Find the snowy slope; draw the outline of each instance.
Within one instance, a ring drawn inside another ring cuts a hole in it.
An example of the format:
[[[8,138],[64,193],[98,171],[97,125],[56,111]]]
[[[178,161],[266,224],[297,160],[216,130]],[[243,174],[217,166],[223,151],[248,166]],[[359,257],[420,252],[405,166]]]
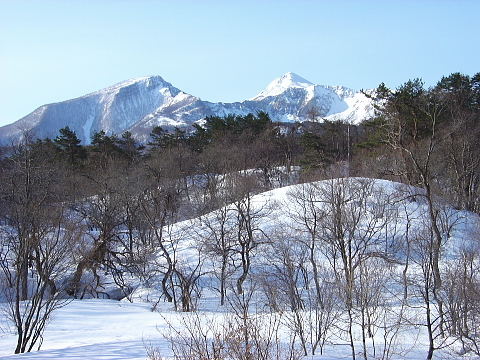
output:
[[[293,73],[287,73],[273,81],[254,98],[239,102],[229,103],[212,103],[181,91],[158,76],[151,76],[132,79],[93,93],[74,99],[52,104],[44,105],[12,124],[0,127],[0,143],[5,143],[8,139],[21,136],[23,130],[33,129],[35,136],[53,138],[58,135],[58,130],[66,126],[74,130],[83,143],[88,144],[91,136],[96,131],[104,130],[108,134],[120,134],[129,130],[138,140],[145,141],[154,126],[170,128],[177,126],[185,128],[210,115],[224,116],[229,114],[244,115],[265,110],[273,120],[282,122],[303,121],[309,119],[307,112],[314,107],[317,111],[316,122],[323,118],[347,120],[352,123],[358,123],[373,114],[371,102],[360,92],[339,86],[333,87],[314,84]]]

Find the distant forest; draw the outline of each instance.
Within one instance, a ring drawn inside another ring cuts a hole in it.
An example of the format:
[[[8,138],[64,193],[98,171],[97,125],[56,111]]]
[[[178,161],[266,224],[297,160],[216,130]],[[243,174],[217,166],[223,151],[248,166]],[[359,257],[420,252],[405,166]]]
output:
[[[123,292],[120,297],[130,294],[124,276],[141,273],[144,260],[160,248],[164,258],[162,285],[164,301],[179,301],[178,310],[194,311],[191,294],[194,279],[182,274],[163,247],[161,229],[179,221],[199,217],[248,197],[277,187],[328,179],[353,177],[390,180],[421,188],[428,205],[431,253],[431,286],[426,290],[432,303],[440,304],[440,312],[444,311],[438,294],[442,288],[439,261],[443,241],[436,204],[439,198],[453,208],[480,214],[480,72],[472,77],[457,72],[441,79],[435,86],[426,88],[420,79],[409,80],[394,90],[381,83],[372,97],[376,107],[376,116],[359,124],[350,124],[346,121],[323,121],[314,107],[308,113],[309,121],[301,123],[274,123],[265,111],[244,116],[207,117],[201,125],[195,124],[191,132],[176,128],[172,131],[154,127],[146,144],[138,144],[128,131],[121,135],[107,134],[103,130],[92,135],[90,145],[81,145],[75,133],[67,127],[61,129],[54,139],[37,139],[27,129],[19,142],[0,148],[0,259],[2,299],[10,304],[9,315],[19,335],[16,353],[28,351],[39,341],[48,315],[68,299],[102,295],[99,272],[108,272]],[[471,321],[461,317],[450,330],[480,355],[480,334],[471,334]],[[476,303],[463,314],[480,319],[480,284],[470,281]],[[249,270],[245,261],[234,270],[239,274],[235,286],[236,293],[241,293]],[[437,322],[430,322],[431,354],[436,348]],[[220,301],[224,304],[227,293],[222,287],[219,292]],[[351,310],[354,300],[350,299],[344,304]],[[478,260],[480,253],[478,248],[472,256]]]

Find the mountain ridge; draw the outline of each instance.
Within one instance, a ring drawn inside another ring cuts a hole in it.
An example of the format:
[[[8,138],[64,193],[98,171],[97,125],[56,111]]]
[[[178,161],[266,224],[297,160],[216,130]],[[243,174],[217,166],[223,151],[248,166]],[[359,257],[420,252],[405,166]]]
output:
[[[56,136],[61,128],[69,126],[84,144],[88,144],[94,132],[102,130],[109,134],[120,134],[129,130],[138,141],[145,142],[154,126],[187,128],[208,116],[244,115],[261,111],[267,112],[273,121],[286,122],[301,122],[310,119],[307,111],[315,107],[318,120],[325,118],[329,120],[343,119],[352,123],[357,123],[373,115],[373,107],[370,100],[363,93],[341,86],[316,85],[293,73],[289,72],[273,80],[256,97],[234,103],[210,102],[182,91],[158,75],[145,76],[126,80],[105,88],[76,98],[54,103],[42,105],[16,122],[0,127],[0,143],[7,143],[9,139],[19,138],[25,130],[30,130],[39,138]]]

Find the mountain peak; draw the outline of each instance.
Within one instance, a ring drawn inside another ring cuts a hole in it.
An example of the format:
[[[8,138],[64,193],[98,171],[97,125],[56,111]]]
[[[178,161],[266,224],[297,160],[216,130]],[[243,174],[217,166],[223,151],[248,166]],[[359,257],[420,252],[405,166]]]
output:
[[[294,73],[290,72],[289,72],[274,80],[275,81],[279,81],[282,83],[289,84],[290,86],[293,85],[297,85],[302,87],[314,85],[314,84],[298,75]]]
[[[264,98],[268,96],[275,96],[283,93],[286,89],[291,88],[305,88],[314,85],[314,84],[307,80],[292,72],[289,72],[277,78],[267,85],[268,86],[253,99],[257,99]]]
[[[172,87],[172,85],[164,80],[161,76],[155,75],[148,76],[138,77],[123,81],[103,89],[97,91],[93,93],[84,96],[89,96],[95,94],[115,93],[124,88],[132,86],[138,85],[142,86],[146,88],[161,87]]]

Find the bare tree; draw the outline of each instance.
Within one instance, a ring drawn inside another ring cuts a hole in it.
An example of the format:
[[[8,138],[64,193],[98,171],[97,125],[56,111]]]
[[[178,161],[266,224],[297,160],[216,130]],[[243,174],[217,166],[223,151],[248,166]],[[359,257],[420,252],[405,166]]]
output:
[[[267,297],[269,306],[275,311],[285,313],[285,322],[298,339],[305,356],[308,355],[307,345],[308,339],[308,332],[305,317],[310,309],[305,307],[303,293],[308,286],[306,275],[307,270],[305,264],[307,261],[305,251],[301,248],[297,246],[295,239],[286,232],[278,232],[271,236],[272,242],[271,247],[268,249],[263,272],[261,276],[263,289]]]
[[[311,183],[298,186],[295,190],[288,193],[288,201],[284,206],[288,208],[288,215],[292,222],[291,228],[287,234],[292,237],[293,243],[288,246],[288,252],[295,251],[297,256],[301,254],[305,257],[301,263],[297,262],[295,266],[296,271],[302,270],[304,275],[294,285],[305,288],[304,295],[302,299],[303,309],[306,313],[306,318],[302,324],[305,328],[305,336],[309,338],[312,354],[315,354],[317,347],[323,352],[323,347],[328,338],[331,327],[336,318],[334,287],[332,285],[335,281],[331,271],[326,265],[321,250],[324,240],[321,235],[322,221],[326,214],[320,199],[317,185]]]
[[[92,171],[84,177],[85,192],[83,199],[71,203],[71,207],[82,221],[85,226],[92,230],[87,233],[90,239],[83,242],[83,250],[78,261],[75,271],[70,281],[69,294],[77,298],[82,298],[88,293],[94,296],[102,292],[101,281],[98,270],[102,268],[108,271],[115,272],[121,262],[118,257],[123,255],[125,249],[121,248],[121,235],[123,225],[120,186],[122,179],[112,166],[106,167],[97,172]],[[87,272],[91,273],[93,279],[87,279]],[[95,194],[87,197],[88,192]]]
[[[53,162],[52,149],[48,142],[34,141],[25,133],[23,141],[14,146],[6,168],[2,172],[0,194],[3,204],[1,212],[2,223],[0,237],[1,296],[7,305],[6,312],[8,320],[13,324],[17,334],[16,354],[30,351],[37,345],[39,349],[43,340],[42,335],[53,311],[68,303],[62,281],[68,272],[74,247],[78,238],[82,235],[70,221],[64,204],[61,171],[57,163]]]
[[[309,269],[315,292],[308,297],[316,301],[315,306],[322,311],[317,318],[316,345],[324,342],[335,315],[335,308],[339,309],[339,299],[343,305],[343,310],[346,314],[347,327],[345,331],[352,351],[352,357],[355,357],[354,334],[353,327],[357,324],[362,328],[363,356],[367,357],[366,338],[373,338],[375,324],[374,317],[378,316],[381,295],[387,281],[379,269],[374,277],[372,264],[386,266],[394,259],[392,253],[394,238],[393,232],[387,236],[386,227],[390,220],[388,212],[388,197],[373,180],[353,178],[339,178],[321,182],[304,185],[289,194],[290,214],[299,243],[308,256]],[[336,307],[332,302],[332,293],[335,288]]]
[[[145,188],[141,201],[141,211],[142,217],[148,226],[153,238],[155,241],[155,245],[160,251],[161,256],[164,261],[163,277],[161,281],[162,292],[168,302],[172,302],[174,300],[172,292],[169,289],[169,284],[174,271],[175,263],[168,237],[165,233],[171,225],[177,214],[179,197],[181,192],[176,181],[162,180],[158,174],[153,176],[153,182]]]
[[[221,306],[225,305],[225,300],[228,282],[227,281],[234,272],[234,268],[233,259],[235,247],[234,220],[234,211],[230,207],[225,206],[201,218],[202,223],[202,227],[197,237],[199,242],[199,246],[207,255],[211,260],[213,264],[213,273],[219,282],[220,304]]]
[[[196,310],[197,306],[196,301],[200,296],[200,290],[198,287],[198,281],[202,275],[206,275],[202,271],[202,267],[203,259],[200,254],[197,255],[197,263],[190,265],[176,263],[174,271],[174,274],[176,278],[176,287],[178,287],[180,291],[180,299],[181,311],[186,312],[190,312]]]
[[[440,257],[445,240],[439,225],[439,208],[434,198],[436,184],[434,171],[436,162],[441,163],[442,159],[438,157],[441,147],[449,137],[447,132],[441,130],[447,108],[445,98],[438,88],[424,90],[423,84],[419,78],[406,83],[393,92],[383,86],[378,90],[385,102],[381,108],[381,113],[385,122],[385,135],[384,140],[393,150],[398,151],[402,158],[404,169],[400,171],[409,184],[421,187],[424,191],[423,196],[427,205],[427,216],[428,225],[425,230],[431,231],[430,235],[425,232],[420,235],[428,242],[423,244],[430,252],[430,268],[425,268],[424,275],[433,276],[433,289],[430,285],[430,280],[426,278],[425,291],[431,290],[431,294],[425,294],[426,300],[434,300],[439,309],[439,324],[438,329],[443,337],[443,302],[440,294],[442,290],[442,281],[440,267]],[[429,339],[430,347],[428,351],[427,359],[432,359],[434,350],[434,333],[429,333]],[[428,331],[433,330],[432,326],[428,326]]]
[[[459,339],[461,345],[460,354],[472,353],[478,356],[480,355],[480,299],[480,281],[479,277],[480,269],[480,250],[476,240],[478,237],[478,224],[468,224],[474,226],[468,240],[463,243],[459,248],[453,259],[448,260],[448,266],[444,267],[445,286],[445,309],[449,334],[453,337]]]
[[[262,204],[253,204],[253,198],[255,187],[255,181],[250,177],[239,174],[234,179],[234,186],[232,196],[233,203],[229,206],[234,210],[235,222],[235,252],[240,261],[240,275],[237,280],[236,285],[236,290],[238,294],[242,294],[243,290],[243,284],[249,274],[251,266],[252,254],[259,246],[268,242],[268,236],[260,226],[260,220],[267,218],[271,211],[270,205],[266,202]]]

